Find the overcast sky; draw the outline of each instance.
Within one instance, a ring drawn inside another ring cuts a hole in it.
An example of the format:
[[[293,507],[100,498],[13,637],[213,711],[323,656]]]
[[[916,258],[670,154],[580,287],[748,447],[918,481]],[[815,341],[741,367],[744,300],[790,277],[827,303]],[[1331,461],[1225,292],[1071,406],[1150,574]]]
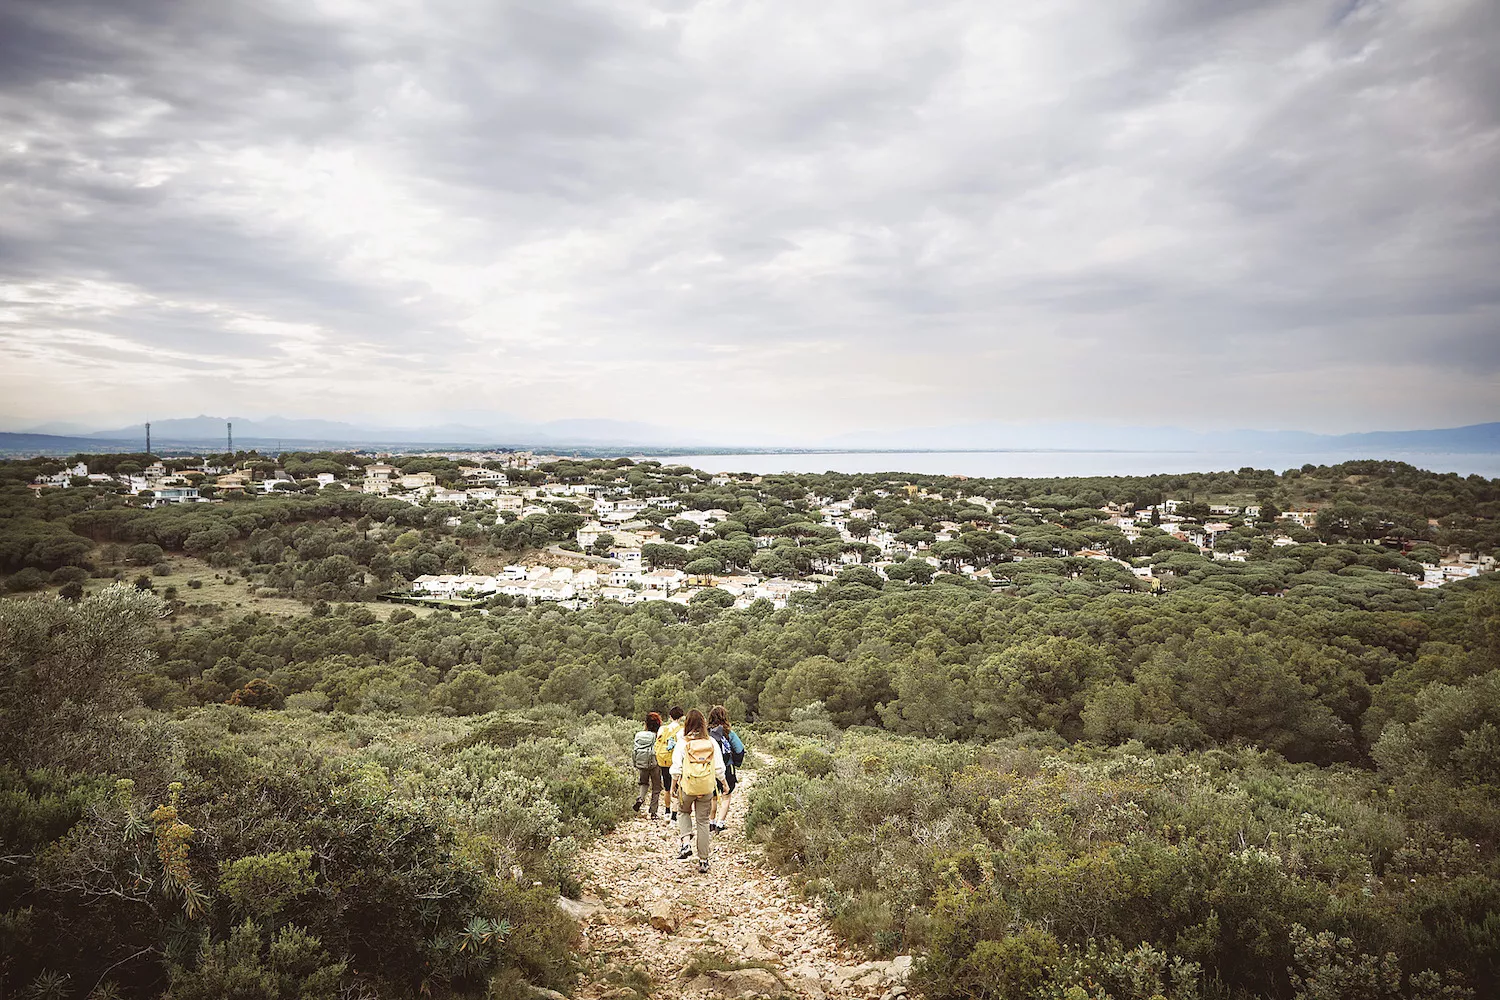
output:
[[[11,427],[57,419],[99,425],[198,413],[305,416],[405,424],[508,413],[535,419],[606,418],[798,436],[910,424],[1050,420],[1333,431],[1448,426],[1500,418],[1500,6],[1493,0],[975,0],[436,0],[181,3],[168,0],[3,0],[0,14],[0,414]]]

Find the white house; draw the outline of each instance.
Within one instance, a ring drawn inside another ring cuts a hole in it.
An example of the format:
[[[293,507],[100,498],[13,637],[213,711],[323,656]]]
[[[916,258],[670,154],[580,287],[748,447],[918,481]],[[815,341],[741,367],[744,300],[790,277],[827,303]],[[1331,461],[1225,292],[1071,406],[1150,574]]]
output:
[[[676,519],[688,520],[697,525],[700,529],[705,529],[711,525],[729,519],[728,511],[721,509],[704,510],[687,510],[676,515]]]
[[[502,487],[509,485],[509,478],[502,472],[481,467],[461,467],[459,469],[460,475],[468,482],[485,485]]]
[[[422,575],[412,582],[412,593],[418,595],[426,595],[450,598],[460,594],[492,594],[500,589],[500,581],[494,576],[449,574],[447,575]]]
[[[562,601],[571,600],[576,594],[574,586],[569,582],[561,582],[549,580],[529,581],[530,596],[532,600],[549,601]]]
[[[770,600],[777,609],[784,609],[793,593],[816,590],[816,584],[806,581],[800,581],[781,578],[773,578],[764,581],[756,588],[754,594],[755,598]]]
[[[595,507],[596,513],[602,522],[623,522],[631,519],[652,505],[654,501],[638,498],[625,498],[618,500],[599,500]],[[655,501],[659,506],[666,507],[665,501]]]
[[[1212,545],[1223,535],[1232,530],[1232,526],[1227,523],[1221,522],[1211,522],[1202,526],[1202,533],[1207,544]]]
[[[625,604],[632,604],[637,603],[642,599],[640,593],[626,587],[609,586],[599,589],[598,596],[600,600],[610,600]]]
[[[610,533],[606,527],[596,521],[584,525],[577,530],[576,539],[579,545],[586,550],[591,548],[600,535]]]
[[[1423,579],[1425,583],[1439,585],[1453,581],[1472,578],[1480,575],[1481,569],[1478,565],[1447,565],[1433,566],[1429,564],[1424,564],[1424,575]]]
[[[675,591],[684,585],[687,580],[687,574],[678,569],[662,568],[643,574],[640,580],[643,586],[649,590],[659,590],[669,592]]]
[[[712,585],[737,597],[752,591],[760,582],[759,577],[747,575],[712,576]]]
[[[627,587],[641,582],[642,574],[642,567],[637,563],[622,565],[611,570],[609,574],[609,586],[614,587]]]
[[[189,486],[167,486],[156,489],[156,500],[166,502],[195,502],[199,500],[200,496],[198,488]]]

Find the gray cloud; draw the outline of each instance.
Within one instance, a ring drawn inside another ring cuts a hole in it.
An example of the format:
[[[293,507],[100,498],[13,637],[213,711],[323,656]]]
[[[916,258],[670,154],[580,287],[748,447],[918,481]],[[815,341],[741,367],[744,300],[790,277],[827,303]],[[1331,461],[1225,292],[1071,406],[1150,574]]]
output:
[[[14,415],[127,417],[211,408],[342,417],[496,411],[817,434],[868,426],[1016,418],[1353,429],[1495,420],[1500,382],[1500,8],[1483,0],[1273,0],[1236,4],[1138,0],[1122,4],[836,1],[821,4],[559,0],[183,5],[134,0],[14,0],[0,8],[0,341],[10,360],[0,377]]]

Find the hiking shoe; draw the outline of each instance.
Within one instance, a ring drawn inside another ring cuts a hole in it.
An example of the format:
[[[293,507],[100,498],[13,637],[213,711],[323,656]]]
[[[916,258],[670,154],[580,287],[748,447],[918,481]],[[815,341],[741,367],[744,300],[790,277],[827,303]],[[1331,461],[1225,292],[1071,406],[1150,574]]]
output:
[[[635,802],[633,806],[633,810],[639,813],[644,803],[644,799],[640,799],[638,798]]]
[[[670,819],[672,822],[676,822],[678,818],[678,815],[676,811],[672,811],[670,814]]]
[[[678,854],[678,860],[685,860],[691,857],[693,850],[691,845],[684,844],[680,848]]]
[[[698,863],[698,872],[705,874],[709,872],[709,861],[706,859],[701,859]]]

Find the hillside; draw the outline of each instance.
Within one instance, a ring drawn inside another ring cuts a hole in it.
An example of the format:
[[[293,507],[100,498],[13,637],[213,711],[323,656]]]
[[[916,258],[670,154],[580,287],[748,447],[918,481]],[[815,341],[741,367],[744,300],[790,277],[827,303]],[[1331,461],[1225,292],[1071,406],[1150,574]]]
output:
[[[60,463],[0,462],[0,858],[0,983],[6,996],[474,998],[644,1000],[653,995],[1095,1000],[1499,997],[1500,770],[1500,483],[1381,462],[1139,478],[968,480],[913,475],[722,477],[661,463],[568,460],[510,472],[516,482],[444,503],[438,491],[465,486],[459,462],[397,456],[415,485],[380,494],[344,488],[367,478],[355,455],[224,456],[258,489],[176,505],[133,485],[145,456],[96,455],[99,480],[30,486]],[[663,826],[635,814],[631,738],[649,711],[723,705],[752,750],[742,789],[701,876]],[[500,589],[410,608],[380,599],[434,577],[541,571],[586,547],[655,567],[679,588]]]

